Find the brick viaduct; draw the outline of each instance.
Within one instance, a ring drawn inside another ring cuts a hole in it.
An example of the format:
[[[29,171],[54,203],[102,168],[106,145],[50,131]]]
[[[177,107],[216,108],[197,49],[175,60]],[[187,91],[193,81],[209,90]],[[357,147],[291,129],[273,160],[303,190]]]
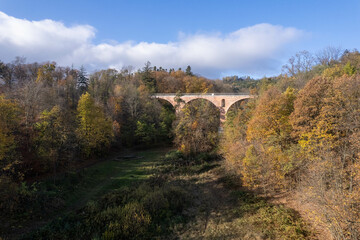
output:
[[[193,100],[198,99],[205,99],[209,101],[215,105],[220,111],[220,121],[223,123],[225,120],[226,113],[233,104],[239,101],[251,98],[253,98],[253,96],[251,95],[231,93],[208,93],[204,94],[198,93],[191,93],[189,94],[182,94],[180,98],[185,102],[185,104]],[[177,95],[174,93],[159,93],[154,95],[155,98],[162,99],[167,101],[175,107],[177,103],[176,103],[174,99]],[[183,104],[184,105],[180,105],[180,109],[181,108],[185,105]]]

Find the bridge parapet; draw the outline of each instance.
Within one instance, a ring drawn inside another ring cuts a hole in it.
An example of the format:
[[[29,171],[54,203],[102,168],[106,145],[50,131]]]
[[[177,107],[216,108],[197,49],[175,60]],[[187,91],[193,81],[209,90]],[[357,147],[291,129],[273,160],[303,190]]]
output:
[[[181,93],[181,96],[251,96],[247,93]],[[157,93],[153,95],[156,96],[173,96],[175,97],[177,93]]]

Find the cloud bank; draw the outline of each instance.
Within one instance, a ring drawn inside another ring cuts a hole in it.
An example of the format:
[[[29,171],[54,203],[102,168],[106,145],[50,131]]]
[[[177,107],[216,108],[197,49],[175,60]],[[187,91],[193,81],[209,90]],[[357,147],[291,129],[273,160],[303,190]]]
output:
[[[205,34],[182,35],[177,41],[165,43],[145,42],[131,42],[94,44],[93,40],[96,36],[96,30],[91,26],[87,25],[65,26],[63,23],[51,20],[31,21],[24,19],[19,19],[0,12],[0,60],[7,62],[11,61],[17,56],[24,56],[30,61],[55,61],[59,64],[69,66],[73,64],[77,66],[84,65],[90,70],[110,67],[120,69],[124,66],[130,65],[136,68],[141,68],[147,60],[153,65],[171,68],[185,67],[190,64],[195,73],[210,77],[219,77],[220,73],[235,72],[251,75],[272,73],[280,68],[279,58],[283,55],[288,45],[294,42],[303,36],[303,31],[294,28],[264,23],[243,28],[228,34],[215,33]]]

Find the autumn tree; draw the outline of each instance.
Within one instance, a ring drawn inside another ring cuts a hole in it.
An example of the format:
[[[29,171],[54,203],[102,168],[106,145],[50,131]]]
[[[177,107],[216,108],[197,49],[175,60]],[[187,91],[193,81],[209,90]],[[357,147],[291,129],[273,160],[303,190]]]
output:
[[[40,82],[45,84],[47,86],[52,86],[54,82],[53,74],[55,70],[56,66],[56,64],[54,63],[48,63],[46,64],[45,64],[38,69],[38,72],[36,82]]]
[[[294,103],[294,111],[290,117],[292,126],[294,129],[293,135],[298,139],[300,138],[303,133],[308,132],[315,126],[322,107],[325,104],[323,100],[324,93],[330,88],[331,84],[331,80],[327,78],[317,77],[307,83],[307,84],[299,93],[297,98]]]
[[[359,159],[357,140],[359,135],[359,105],[358,100],[360,96],[359,89],[359,76],[339,76],[329,75],[328,77],[316,78],[310,81],[300,93],[298,98],[295,102],[295,110],[291,117],[293,125],[296,131],[306,164],[306,177],[302,180],[301,185],[303,190],[302,195],[307,201],[312,201],[318,208],[317,214],[319,220],[329,228],[335,238],[344,239],[356,239],[360,236],[358,230],[360,226],[355,222],[359,217],[359,209],[354,203],[360,201],[360,193],[357,187]],[[333,70],[337,71],[335,65]]]
[[[41,113],[40,120],[36,123],[35,127],[37,131],[36,144],[36,148],[38,156],[42,159],[42,170],[46,172],[47,171],[52,168],[53,170],[54,179],[55,179],[58,162],[65,143],[67,140],[68,135],[63,124],[64,120],[61,116],[60,107],[55,105],[50,111],[45,111]]]
[[[181,110],[177,119],[174,123],[174,127],[175,143],[181,151],[183,151],[186,155],[193,156],[199,153],[204,152],[208,152],[214,149],[218,142],[219,115],[219,111],[208,101],[199,99],[185,105]]]
[[[0,95],[0,149],[0,176],[5,174],[14,178],[18,179],[20,173],[15,171],[14,167],[19,164],[17,151],[18,143],[16,137],[16,131],[18,130],[20,119],[20,110],[17,104],[13,101],[7,99],[2,95]]]
[[[249,144],[246,138],[247,127],[248,123],[252,117],[253,111],[256,105],[254,99],[249,101],[241,101],[239,104],[235,104],[234,108],[230,108],[227,113],[226,120],[224,126],[224,130],[223,135],[221,139],[221,152],[225,159],[225,163],[228,170],[236,173],[241,175],[242,169],[242,160],[245,156],[246,150],[248,148]],[[239,109],[234,109],[237,105]]]
[[[284,149],[291,144],[292,140],[291,136],[292,128],[289,118],[294,109],[294,100],[296,99],[295,90],[289,87],[283,94],[277,88],[273,87],[266,91],[260,99],[258,104],[254,112],[254,116],[248,124],[247,137],[249,141],[256,140],[260,140],[266,144],[279,146]]]
[[[77,113],[79,124],[77,131],[77,135],[81,146],[82,146],[82,151],[87,157],[96,152],[102,151],[110,146],[113,136],[112,128],[112,124],[110,120],[106,118],[101,108],[95,104],[95,101],[89,93],[84,93],[80,98],[77,109]]]

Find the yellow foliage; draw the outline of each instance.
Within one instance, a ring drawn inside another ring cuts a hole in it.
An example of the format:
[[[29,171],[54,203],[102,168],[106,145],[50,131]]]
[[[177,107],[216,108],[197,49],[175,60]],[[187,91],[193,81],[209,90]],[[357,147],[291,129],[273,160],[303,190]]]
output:
[[[89,93],[84,93],[81,97],[79,101],[77,110],[78,112],[79,126],[77,130],[77,134],[83,148],[83,152],[88,156],[96,150],[101,150],[104,148],[109,147],[111,142],[114,135],[111,121],[105,118],[104,114],[101,108],[95,105],[95,101],[90,95]]]
[[[322,74],[323,77],[332,79],[335,78],[340,77],[344,74],[344,70],[343,69],[340,65],[341,64],[336,64],[336,65],[330,68],[325,69]]]

